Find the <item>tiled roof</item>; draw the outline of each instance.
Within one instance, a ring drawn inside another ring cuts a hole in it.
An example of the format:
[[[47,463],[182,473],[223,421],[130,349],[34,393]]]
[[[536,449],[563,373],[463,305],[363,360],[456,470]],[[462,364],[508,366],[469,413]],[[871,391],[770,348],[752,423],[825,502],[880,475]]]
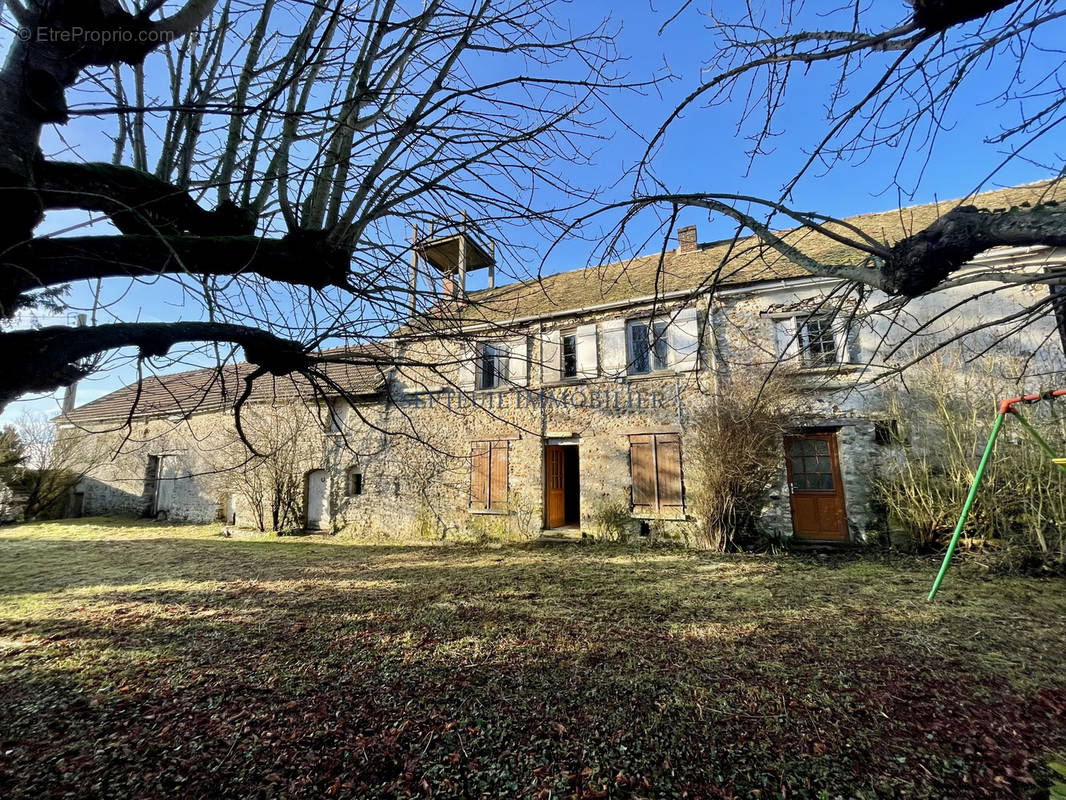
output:
[[[142,381],[139,393],[137,384],[130,385],[76,408],[65,416],[65,420],[76,424],[126,418],[132,413],[136,417],[177,414],[185,415],[201,411],[232,408],[245,389],[244,378],[256,369],[255,365],[239,362],[225,365],[221,368],[207,368],[160,376],[148,376]],[[352,363],[332,362],[320,364],[318,368],[331,383],[350,395],[375,394],[385,386],[388,351],[384,345],[375,345],[347,348],[338,348],[322,351],[321,355],[350,359]],[[285,401],[314,396],[314,391],[308,379],[299,375],[277,377],[267,374],[255,380],[249,402]],[[336,395],[338,390],[327,385],[327,381],[319,380],[318,385],[327,395]]]
[[[676,291],[692,291],[704,286],[734,287],[781,279],[808,277],[809,273],[753,237],[700,245],[695,252],[680,253],[675,249],[638,257],[631,260],[548,275],[538,279],[472,292],[459,313],[466,323],[505,321],[581,309],[590,306],[654,296]],[[843,221],[888,245],[928,226],[963,201],[954,200],[850,217]],[[1066,181],[1045,181],[977,194],[963,202],[989,210],[1066,199]],[[865,255],[809,228],[799,228],[780,233],[784,240],[809,256],[827,265],[858,264]],[[825,226],[851,238],[856,236],[839,224]],[[432,318],[405,329],[433,328]]]
[[[458,311],[464,324],[507,321],[581,309],[590,306],[697,289],[704,286],[736,287],[776,280],[808,277],[809,273],[753,238],[704,244],[692,252],[680,253],[675,249],[606,265],[558,273],[532,280],[474,292],[460,308],[436,309],[450,316]],[[186,414],[196,410],[231,407],[244,388],[243,379],[255,367],[241,362],[219,370],[211,368],[144,379],[139,399],[135,384],[79,407],[66,416],[73,423],[126,417],[136,401],[136,415]],[[929,225],[961,202],[955,200],[851,217],[844,222],[889,245]],[[385,379],[383,367],[370,361],[386,355],[379,344],[349,350],[356,364],[326,364],[325,373],[349,394],[370,394],[382,390]],[[978,194],[966,202],[990,210],[1066,199],[1066,181],[1045,181]],[[859,263],[862,254],[820,233],[807,229],[794,229],[781,233],[783,239],[823,264],[840,265]],[[311,387],[301,376],[264,377],[256,381],[251,400],[257,402],[311,396]],[[432,313],[396,330],[396,335],[437,329],[440,319]],[[323,352],[336,355],[345,351],[345,347]],[[855,235],[837,225],[841,234]]]

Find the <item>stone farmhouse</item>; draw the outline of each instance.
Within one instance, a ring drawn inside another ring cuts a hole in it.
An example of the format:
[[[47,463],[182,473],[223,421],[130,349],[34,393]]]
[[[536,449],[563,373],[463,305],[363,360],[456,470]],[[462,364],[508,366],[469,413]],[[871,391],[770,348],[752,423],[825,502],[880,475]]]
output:
[[[820,542],[866,542],[886,524],[871,491],[871,480],[895,453],[880,388],[914,343],[925,345],[1049,300],[1049,286],[1035,282],[1005,287],[981,278],[1003,271],[1034,273],[1063,264],[1066,253],[1040,248],[1001,249],[980,256],[958,276],[960,285],[910,303],[905,310],[876,311],[889,298],[810,274],[754,241],[701,244],[692,226],[679,229],[676,248],[615,264],[554,274],[537,281],[493,286],[493,251],[462,228],[416,241],[411,290],[417,292],[428,271],[440,274],[436,302],[376,344],[325,351],[336,356],[317,392],[305,379],[277,378],[258,381],[245,407],[246,435],[260,452],[274,453],[274,481],[287,483],[295,523],[311,529],[416,530],[439,537],[464,531],[600,533],[611,520],[631,535],[683,535],[697,522],[691,505],[693,440],[701,412],[739,382],[785,370],[796,387],[793,418],[781,438],[778,478],[767,494],[760,525],[770,535]],[[74,492],[70,507],[75,516],[120,513],[244,525],[261,524],[266,504],[248,486],[257,463],[234,435],[231,410],[251,367],[238,364],[152,378],[71,410],[57,420],[61,435],[80,436],[112,455],[93,464]],[[1049,313],[1012,334],[1003,346],[1039,367],[1045,386],[1066,366],[1055,314]],[[855,217],[847,222],[889,243],[936,220],[939,208],[929,205]],[[1054,198],[1055,185],[1035,184],[987,193],[975,203],[992,208]],[[812,231],[794,231],[788,240],[827,263],[853,256],[834,240]],[[466,292],[466,272],[489,269],[489,288]]]

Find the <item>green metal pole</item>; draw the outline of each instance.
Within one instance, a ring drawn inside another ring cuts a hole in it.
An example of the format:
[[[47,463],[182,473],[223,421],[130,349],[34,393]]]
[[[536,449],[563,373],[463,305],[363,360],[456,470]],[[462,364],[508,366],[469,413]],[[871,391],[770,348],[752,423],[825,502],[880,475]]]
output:
[[[1012,411],[1014,415],[1023,427],[1038,443],[1047,456],[1054,461],[1058,457],[1050,446],[1046,441],[1030,424],[1029,422],[1016,411]],[[1054,465],[1066,473],[1066,466],[1059,464]]]
[[[996,417],[985,449],[981,459],[957,524],[955,528],[942,564],[927,599],[932,602],[947,571],[956,546],[977,494],[978,489],[982,479],[1007,412],[1001,410]]]

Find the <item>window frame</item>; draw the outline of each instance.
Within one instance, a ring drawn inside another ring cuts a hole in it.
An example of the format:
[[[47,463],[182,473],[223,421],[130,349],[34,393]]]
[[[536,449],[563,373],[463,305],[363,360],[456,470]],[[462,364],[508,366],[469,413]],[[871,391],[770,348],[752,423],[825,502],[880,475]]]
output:
[[[346,469],[345,482],[345,493],[348,498],[356,497],[362,495],[365,487],[362,470],[353,466]]]
[[[841,369],[861,363],[861,347],[855,325],[841,324],[838,313],[816,311],[809,313],[768,314],[772,327],[773,351],[778,359],[795,360],[802,369]],[[823,349],[831,336],[832,350]],[[812,344],[820,349],[812,353]]]
[[[577,333],[576,328],[560,331],[559,337],[559,371],[560,379],[566,381],[577,380],[579,376]],[[572,352],[567,354],[567,341],[572,341]],[[568,360],[572,360],[572,372],[568,373],[567,368],[568,364]]]
[[[805,317],[796,316],[797,343],[802,364],[806,367],[824,367],[828,368],[841,366],[840,345],[834,317],[826,314],[813,314]],[[828,350],[824,349],[827,335],[830,346]],[[812,336],[811,327],[817,327],[816,336]],[[816,343],[819,349],[816,353],[813,348]]]
[[[475,380],[475,386],[477,390],[484,391],[498,389],[507,382],[507,363],[510,357],[510,347],[504,342],[485,342],[478,345]],[[487,363],[492,363],[492,382],[485,381],[487,373],[485,368]]]
[[[657,320],[648,318],[626,320],[626,348],[627,360],[626,371],[628,375],[642,376],[667,371],[671,368],[669,341],[669,322],[665,320]],[[634,341],[634,330],[643,330],[644,341],[639,343]],[[647,368],[639,369],[637,363],[643,363]]]
[[[327,400],[325,404],[325,409],[328,419],[325,426],[327,434],[334,435],[343,433],[346,420],[347,412],[347,408],[342,408],[344,404],[340,398]]]

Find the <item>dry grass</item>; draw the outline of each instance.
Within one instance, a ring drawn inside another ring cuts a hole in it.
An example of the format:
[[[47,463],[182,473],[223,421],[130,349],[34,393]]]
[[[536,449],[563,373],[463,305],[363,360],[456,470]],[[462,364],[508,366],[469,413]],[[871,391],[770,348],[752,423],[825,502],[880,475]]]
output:
[[[327,538],[218,537],[215,528],[85,520],[0,530],[0,793],[9,797],[529,796],[534,797],[928,797],[1028,796],[1048,754],[1064,747],[1066,602],[1060,583],[953,574],[936,605],[923,602],[934,567],[927,561],[767,558],[624,548],[361,543]]]

